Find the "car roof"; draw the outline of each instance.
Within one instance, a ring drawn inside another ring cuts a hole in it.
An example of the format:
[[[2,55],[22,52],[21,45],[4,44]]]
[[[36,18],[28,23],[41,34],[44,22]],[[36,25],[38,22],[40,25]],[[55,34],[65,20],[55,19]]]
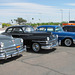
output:
[[[65,27],[75,27],[75,25],[65,25],[67,26],[62,26]]]
[[[42,26],[38,26],[37,28],[44,27],[53,27],[54,28],[59,27],[61,26],[55,25],[40,25]]]
[[[32,27],[29,25],[14,25],[16,26],[11,26],[7,28],[18,27]]]

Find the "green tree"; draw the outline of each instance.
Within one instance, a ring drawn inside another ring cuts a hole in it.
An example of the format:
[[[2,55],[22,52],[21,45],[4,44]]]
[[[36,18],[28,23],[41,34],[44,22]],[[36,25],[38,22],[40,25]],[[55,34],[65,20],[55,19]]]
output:
[[[31,19],[34,20],[34,18]]]
[[[19,25],[24,24],[28,21],[22,18],[18,18],[13,20],[16,21]]]
[[[11,24],[7,23],[2,23],[2,28],[11,26]]]

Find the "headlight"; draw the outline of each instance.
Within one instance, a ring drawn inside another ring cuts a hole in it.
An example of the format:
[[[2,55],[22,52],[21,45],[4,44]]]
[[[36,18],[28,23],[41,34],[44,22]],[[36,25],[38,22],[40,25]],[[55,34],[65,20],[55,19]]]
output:
[[[47,37],[47,41],[49,41],[49,39],[51,38]]]
[[[20,43],[23,43],[23,39],[19,40],[22,42]]]
[[[4,43],[2,42],[0,42],[0,47],[4,47]]]

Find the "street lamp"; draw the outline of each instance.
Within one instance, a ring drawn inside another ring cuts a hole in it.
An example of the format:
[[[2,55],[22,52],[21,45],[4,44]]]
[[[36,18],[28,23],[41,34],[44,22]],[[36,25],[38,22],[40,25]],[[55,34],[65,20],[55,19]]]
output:
[[[70,8],[69,10],[69,22],[70,20]]]
[[[60,12],[61,10],[61,22],[63,22],[63,10],[61,8]]]

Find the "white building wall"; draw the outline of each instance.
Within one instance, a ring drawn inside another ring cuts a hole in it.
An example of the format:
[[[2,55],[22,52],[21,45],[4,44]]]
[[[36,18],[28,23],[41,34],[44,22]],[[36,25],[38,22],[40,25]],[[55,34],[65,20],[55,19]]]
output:
[[[0,28],[2,28],[2,23],[0,23]]]

